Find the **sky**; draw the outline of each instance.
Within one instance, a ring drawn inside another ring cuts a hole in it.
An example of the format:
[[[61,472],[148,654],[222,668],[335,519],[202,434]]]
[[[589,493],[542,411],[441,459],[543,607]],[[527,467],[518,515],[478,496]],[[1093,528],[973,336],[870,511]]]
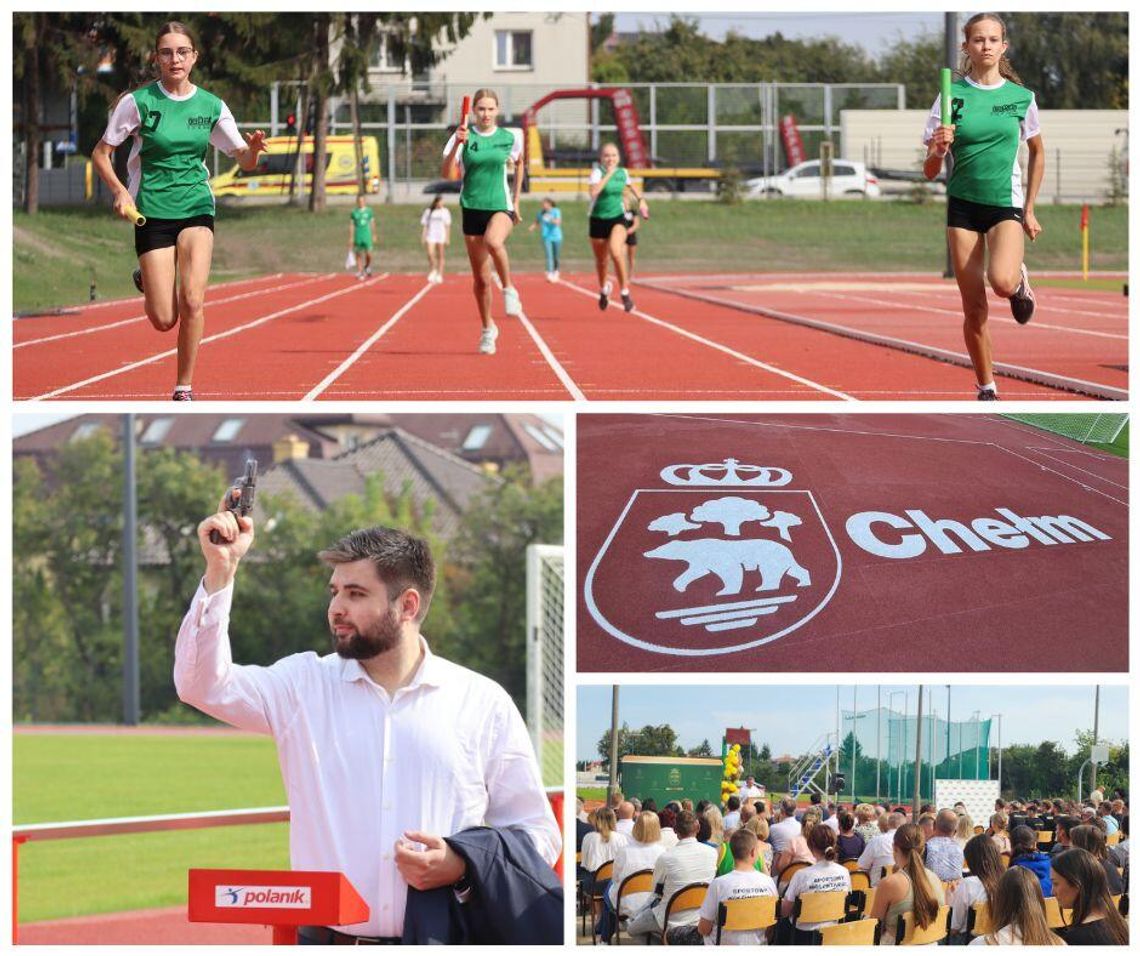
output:
[[[873,56],[879,56],[900,39],[911,40],[923,33],[942,31],[944,14],[940,12],[926,13],[888,12],[858,13],[778,13],[743,12],[697,16],[703,33],[720,40],[731,30],[749,37],[760,38],[779,32],[790,39],[806,39],[835,36],[844,42],[861,46]],[[617,13],[614,27],[621,33],[667,25],[670,17],[669,13]]]
[[[707,738],[716,753],[726,727],[750,727],[757,748],[767,742],[774,755],[803,753],[824,734],[836,728],[836,685],[777,686],[757,684],[750,686],[686,686],[622,685],[619,692],[619,721],[633,728],[668,723],[677,732],[679,745],[690,750]],[[983,719],[1002,713],[1002,745],[1035,744],[1051,739],[1071,753],[1076,730],[1093,728],[1094,686],[953,686],[951,693],[951,720],[970,719],[976,709]],[[597,759],[596,745],[610,724],[611,685],[579,686],[577,701],[578,726],[576,759]],[[1128,733],[1127,688],[1101,685],[1099,738],[1122,744]],[[858,685],[855,700],[858,711],[875,709],[877,685]],[[891,691],[909,693],[909,713],[914,715],[917,685],[882,685],[882,703],[886,707]],[[939,717],[946,718],[946,684],[932,684],[932,707]],[[840,690],[840,708],[850,712],[853,702],[853,685],[843,685]],[[896,712],[903,712],[903,697],[897,692],[893,699]],[[992,739],[996,745],[996,719]]]

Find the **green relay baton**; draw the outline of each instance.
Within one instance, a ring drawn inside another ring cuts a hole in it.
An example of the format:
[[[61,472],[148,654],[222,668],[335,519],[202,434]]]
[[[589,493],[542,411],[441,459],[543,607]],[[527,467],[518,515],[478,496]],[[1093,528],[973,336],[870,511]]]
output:
[[[946,126],[951,126],[951,96],[952,70],[949,68],[941,68],[940,73],[940,87],[941,95],[940,99],[941,113],[941,125]]]

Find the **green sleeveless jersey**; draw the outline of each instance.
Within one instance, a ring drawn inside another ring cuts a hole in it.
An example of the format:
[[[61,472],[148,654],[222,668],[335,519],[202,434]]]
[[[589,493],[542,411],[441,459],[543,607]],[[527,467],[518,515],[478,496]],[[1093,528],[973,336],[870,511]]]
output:
[[[104,140],[115,147],[129,138],[133,140],[128,163],[129,182],[128,187],[140,212],[149,218],[182,219],[216,212],[214,198],[209,185],[210,173],[206,163],[207,150],[212,143],[230,155],[245,145],[230,111],[221,99],[197,87],[185,96],[175,97],[156,82],[122,97],[112,113]]]
[[[628,170],[619,166],[598,195],[592,200],[588,214],[591,218],[606,219],[613,219],[624,216],[625,210],[623,197],[624,191],[629,182]],[[606,173],[598,166],[591,171],[590,184],[600,183]]]
[[[362,208],[355,208],[351,211],[350,216],[354,229],[354,246],[371,246],[372,240],[371,224],[374,220],[374,214],[371,208],[366,206]]]
[[[1025,200],[1018,161],[1020,143],[1040,133],[1039,118],[1033,92],[1010,81],[1004,81],[993,86],[982,86],[967,78],[959,78],[951,86],[951,122],[955,129],[947,191],[950,196],[976,203],[1001,207],[1023,207]],[[928,142],[940,122],[940,96],[928,118],[924,142]]]
[[[472,125],[468,130],[468,137],[460,152],[459,159],[463,180],[460,203],[463,208],[490,211],[513,211],[512,195],[508,187],[507,168],[508,161],[518,161],[522,154],[522,131],[497,127],[488,134],[480,134]],[[453,135],[444,151],[449,153],[456,143]]]

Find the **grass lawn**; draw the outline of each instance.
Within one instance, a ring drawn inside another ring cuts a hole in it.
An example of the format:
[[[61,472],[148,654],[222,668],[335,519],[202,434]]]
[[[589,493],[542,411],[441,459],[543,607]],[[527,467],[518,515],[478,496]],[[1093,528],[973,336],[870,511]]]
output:
[[[123,734],[15,734],[13,738],[13,823],[20,824],[284,805],[285,796],[271,739],[221,734],[170,736]],[[193,866],[288,868],[287,824],[260,825],[24,844],[20,853],[20,917],[27,921],[181,904],[186,896],[186,870]]]
[[[1078,441],[1089,434],[1089,430],[1099,416],[1095,413],[1030,413],[1006,416],[1022,423],[1037,427],[1047,432],[1065,435]],[[1121,431],[1111,443],[1097,442],[1086,442],[1087,447],[1109,453],[1127,459],[1129,455],[1129,434],[1130,422],[1126,420]],[[1113,416],[1119,415],[1124,413],[1106,413]]]
[[[941,272],[944,262],[944,205],[840,200],[827,203],[791,200],[753,201],[731,206],[713,202],[651,198],[651,219],[642,226],[637,266],[646,272],[774,271],[816,269],[822,272],[848,270]],[[100,300],[136,295],[129,276],[135,265],[131,228],[104,209],[87,207],[71,209],[50,208],[33,217],[13,212],[13,301],[16,312],[85,303],[93,276]],[[283,271],[336,271],[343,268],[349,207],[337,205],[318,215],[282,206],[223,206],[219,211],[212,281]],[[377,262],[381,270],[400,272],[427,270],[419,242],[420,205],[375,205],[380,236]],[[1071,270],[1080,266],[1079,206],[1043,206],[1037,211],[1045,233],[1027,252],[1030,269]],[[1127,269],[1127,208],[1095,209],[1096,230],[1091,262],[1095,270]],[[560,202],[564,218],[563,271],[591,271],[592,258],[586,236],[587,204],[581,201]],[[522,271],[539,271],[544,267],[539,235],[520,227],[510,242],[511,261]],[[458,218],[455,214],[448,270],[467,268]],[[523,223],[530,224],[539,207],[537,199],[522,202]],[[1111,280],[1106,287],[1119,289],[1119,280]],[[456,197],[447,197],[454,215]]]
[[[1130,422],[1127,422],[1115,440],[1111,444],[1094,443],[1090,443],[1090,447],[1110,453],[1126,459],[1129,457],[1129,436]]]

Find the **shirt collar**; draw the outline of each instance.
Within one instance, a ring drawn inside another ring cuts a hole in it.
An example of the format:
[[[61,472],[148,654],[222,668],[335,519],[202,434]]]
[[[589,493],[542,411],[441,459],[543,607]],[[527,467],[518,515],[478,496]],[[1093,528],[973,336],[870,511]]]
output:
[[[421,686],[439,687],[443,685],[445,678],[441,659],[432,653],[426,640],[421,634],[418,639],[424,657],[409,683],[400,689],[405,691]],[[362,680],[374,683],[360,662],[354,659],[340,659],[342,681],[350,682]]]

